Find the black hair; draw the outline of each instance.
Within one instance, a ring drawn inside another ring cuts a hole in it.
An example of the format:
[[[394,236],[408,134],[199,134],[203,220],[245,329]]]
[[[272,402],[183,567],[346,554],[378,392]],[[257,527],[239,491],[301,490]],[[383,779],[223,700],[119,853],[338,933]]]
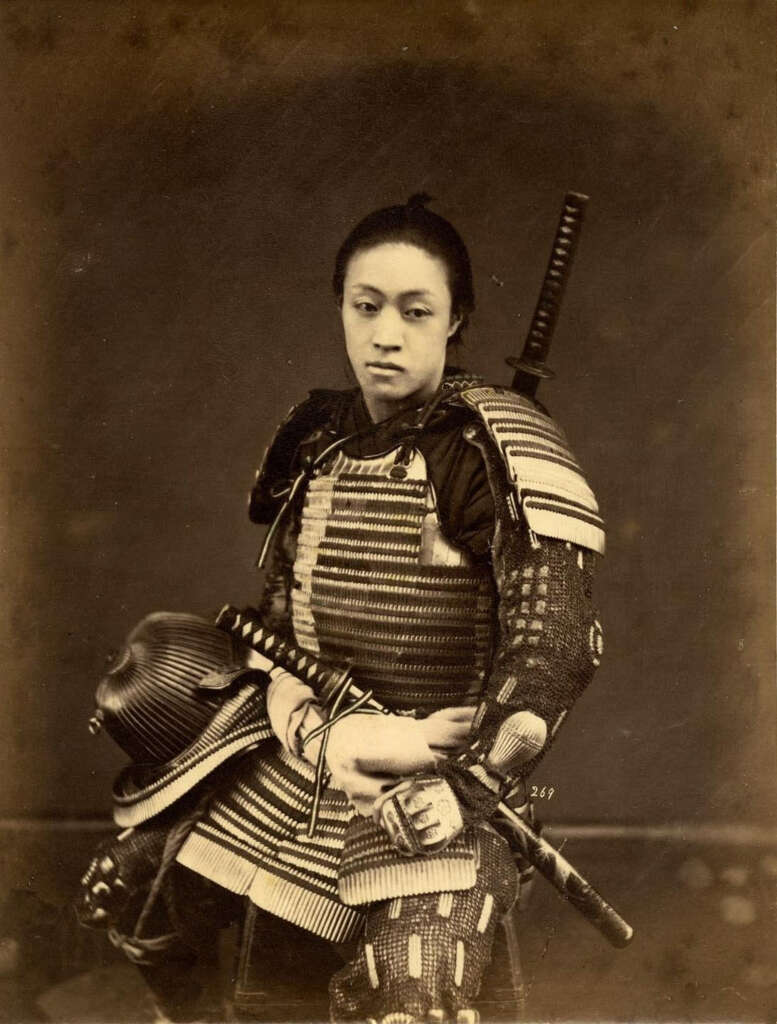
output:
[[[440,259],[445,267],[451,296],[451,314],[461,322],[448,343],[455,343],[461,340],[461,333],[475,307],[474,291],[470,261],[467,249],[459,234],[449,221],[425,207],[432,198],[423,192],[411,196],[404,205],[389,206],[370,213],[355,226],[346,238],[337,253],[332,283],[337,302],[342,305],[345,274],[350,260],[356,253],[384,243],[400,242],[414,245]]]

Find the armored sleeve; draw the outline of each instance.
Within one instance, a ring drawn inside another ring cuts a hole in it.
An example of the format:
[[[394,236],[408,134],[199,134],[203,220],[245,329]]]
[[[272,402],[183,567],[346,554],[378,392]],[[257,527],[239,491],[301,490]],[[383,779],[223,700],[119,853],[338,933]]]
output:
[[[502,794],[536,767],[577,698],[591,681],[603,649],[601,628],[592,601],[593,575],[603,546],[600,520],[592,502],[577,501],[571,481],[562,474],[573,470],[557,461],[538,469],[536,462],[544,453],[538,428],[545,425],[528,417],[519,425],[500,408],[490,422],[486,415],[466,429],[465,436],[482,451],[494,504],[494,528],[490,553],[497,596],[498,632],[490,672],[476,713],[469,747],[459,756],[438,768],[455,789],[469,821],[485,817]],[[520,442],[531,436],[526,458],[522,460]],[[560,446],[546,446],[555,459],[561,460]],[[512,435],[505,442],[504,429],[511,424]]]

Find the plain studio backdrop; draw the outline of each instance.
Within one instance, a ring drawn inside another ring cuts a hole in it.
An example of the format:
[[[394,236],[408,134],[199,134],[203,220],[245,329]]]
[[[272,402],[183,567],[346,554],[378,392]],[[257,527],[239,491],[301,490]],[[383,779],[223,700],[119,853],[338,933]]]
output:
[[[608,525],[608,548],[597,586],[607,649],[598,676],[569,719],[535,781],[555,789],[542,814],[554,821],[646,826],[771,825],[775,820],[775,694],[773,682],[773,10],[761,0],[589,0],[422,3],[3,3],[0,9],[0,229],[2,354],[2,816],[32,819],[108,816],[110,778],[123,759],[108,738],[92,739],[86,727],[105,657],[145,613],[165,609],[212,615],[224,603],[249,604],[260,588],[253,562],[263,534],[246,520],[246,493],[276,423],[313,386],[348,386],[339,320],[329,285],[335,250],[357,218],[423,189],[462,232],[473,258],[478,307],[458,361],[496,383],[510,383],[504,358],[522,348],[565,190],[592,197],[550,360],[558,376],[539,396],[564,427],[596,493]]]

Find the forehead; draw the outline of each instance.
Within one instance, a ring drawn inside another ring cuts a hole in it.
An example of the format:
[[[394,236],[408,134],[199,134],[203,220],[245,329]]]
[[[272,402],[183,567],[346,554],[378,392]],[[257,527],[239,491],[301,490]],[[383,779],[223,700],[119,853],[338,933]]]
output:
[[[442,261],[422,248],[408,243],[388,242],[355,252],[347,265],[344,284],[346,289],[365,285],[379,290],[386,295],[411,291],[425,291],[442,298],[450,297],[446,269]]]

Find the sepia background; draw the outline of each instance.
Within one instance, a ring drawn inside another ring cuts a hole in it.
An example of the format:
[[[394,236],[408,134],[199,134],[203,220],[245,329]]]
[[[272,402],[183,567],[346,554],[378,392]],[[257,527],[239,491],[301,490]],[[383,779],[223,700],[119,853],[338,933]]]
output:
[[[88,990],[45,1000],[41,992],[89,972],[88,960],[19,987],[42,949],[16,934],[20,890],[61,909],[110,813],[109,783],[123,758],[107,737],[90,738],[86,725],[105,658],[143,614],[160,608],[211,615],[224,603],[251,604],[260,584],[252,565],[262,534],[245,517],[246,492],[275,424],[311,387],[348,385],[338,319],[329,284],[334,252],[355,221],[374,208],[426,190],[462,233],[472,254],[478,307],[458,361],[496,383],[510,382],[504,357],[521,349],[565,190],[592,197],[550,362],[558,374],[540,396],[565,428],[599,498],[609,529],[598,594],[607,645],[603,665],[534,780],[555,790],[539,813],[638,931],[627,953],[603,951],[571,911],[543,891],[525,941],[537,1013],[548,1019],[762,1019],[777,1003],[777,966],[769,959],[771,891],[776,884],[774,623],[773,10],[763,0],[611,0],[259,3],[9,2],[0,4],[0,326],[2,330],[2,659],[3,679],[0,888],[20,955],[6,970],[8,1000],[53,1019],[107,1015]]]

